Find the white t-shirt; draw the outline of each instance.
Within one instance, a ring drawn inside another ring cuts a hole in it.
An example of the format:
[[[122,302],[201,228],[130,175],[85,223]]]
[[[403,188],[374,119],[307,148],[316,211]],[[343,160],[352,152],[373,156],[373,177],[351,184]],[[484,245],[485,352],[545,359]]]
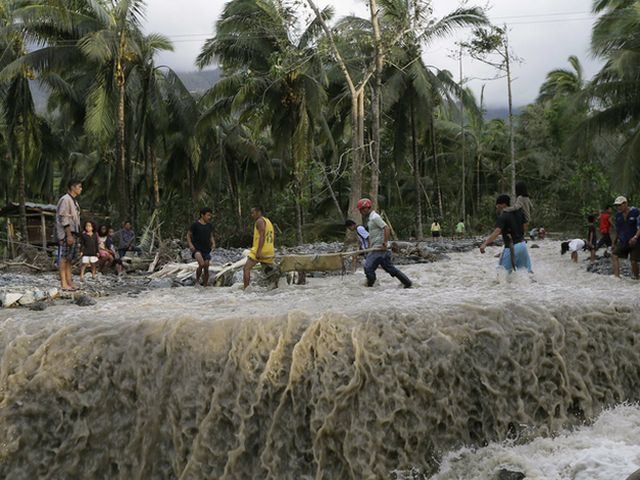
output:
[[[585,247],[585,243],[583,240],[579,239],[574,239],[569,242],[569,251],[574,252],[578,252],[576,251],[581,250]]]
[[[364,226],[360,225],[358,225],[356,230],[359,243],[361,249],[363,250],[368,248],[367,241],[369,237],[369,233]]]

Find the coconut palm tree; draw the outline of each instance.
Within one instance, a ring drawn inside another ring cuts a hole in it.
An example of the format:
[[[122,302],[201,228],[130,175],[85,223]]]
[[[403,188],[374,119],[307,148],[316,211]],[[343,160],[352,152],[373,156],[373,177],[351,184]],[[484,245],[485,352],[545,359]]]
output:
[[[601,15],[593,27],[591,46],[594,54],[605,61],[605,65],[593,79],[588,91],[595,109],[590,118],[582,127],[592,132],[597,131],[623,133],[625,140],[619,155],[616,170],[620,173],[616,176],[622,188],[629,189],[640,179],[637,166],[637,158],[640,151],[640,2],[636,0],[598,0],[594,3],[593,12]]]
[[[313,133],[326,97],[323,85],[322,65],[315,49],[315,41],[320,31],[318,21],[311,22],[300,35],[296,36],[294,27],[297,21],[295,15],[277,2],[249,0],[232,0],[226,6],[216,26],[216,35],[206,42],[198,58],[198,64],[202,69],[217,58],[224,70],[224,76],[207,95],[219,115],[233,115],[243,122],[255,117],[257,128],[269,130],[273,145],[273,154],[285,159],[290,166],[296,201],[297,235],[299,243],[303,241],[304,189],[305,179],[314,139]],[[329,16],[332,10],[327,10],[324,15]]]

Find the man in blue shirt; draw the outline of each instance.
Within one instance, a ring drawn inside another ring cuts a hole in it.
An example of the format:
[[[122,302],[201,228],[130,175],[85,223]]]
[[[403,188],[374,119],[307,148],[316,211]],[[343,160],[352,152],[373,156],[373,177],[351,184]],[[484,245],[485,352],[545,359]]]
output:
[[[619,258],[625,258],[630,257],[632,271],[634,278],[638,279],[639,275],[638,259],[640,258],[640,231],[637,224],[640,220],[640,211],[635,207],[629,207],[627,200],[624,196],[620,196],[615,199],[614,205],[617,210],[615,218],[616,233],[617,237],[614,243],[614,248],[612,258],[613,273],[616,277],[620,277],[620,271]]]

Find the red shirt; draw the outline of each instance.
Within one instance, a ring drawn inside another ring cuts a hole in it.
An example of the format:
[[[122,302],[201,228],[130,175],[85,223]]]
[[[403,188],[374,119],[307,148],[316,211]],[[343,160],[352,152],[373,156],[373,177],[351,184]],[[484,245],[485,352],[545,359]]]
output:
[[[604,234],[608,234],[610,230],[610,214],[605,212],[602,212],[599,217],[599,229],[600,233]]]

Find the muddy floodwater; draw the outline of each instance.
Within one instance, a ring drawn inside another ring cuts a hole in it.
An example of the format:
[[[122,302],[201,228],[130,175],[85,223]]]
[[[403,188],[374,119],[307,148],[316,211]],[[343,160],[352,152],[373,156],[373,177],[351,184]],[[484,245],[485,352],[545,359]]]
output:
[[[59,304],[39,313],[17,308],[0,310],[0,478],[23,479],[385,479],[389,478],[494,479],[503,468],[524,473],[526,478],[620,480],[640,466],[640,347],[640,283],[586,272],[585,264],[559,255],[559,242],[542,243],[531,251],[534,273],[508,275],[496,269],[498,249],[451,254],[448,261],[400,267],[416,284],[410,291],[379,270],[379,284],[367,290],[363,274],[310,279],[304,287],[285,284],[273,292],[257,286],[244,293],[238,286],[212,289],[170,288],[100,299],[93,308]]]

